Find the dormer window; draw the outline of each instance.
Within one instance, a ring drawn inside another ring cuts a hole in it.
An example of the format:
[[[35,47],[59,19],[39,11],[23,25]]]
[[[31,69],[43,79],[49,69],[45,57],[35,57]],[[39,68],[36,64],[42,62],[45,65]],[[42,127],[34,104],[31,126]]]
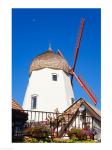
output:
[[[36,109],[37,107],[37,96],[32,96],[31,99],[31,109]]]
[[[52,74],[52,79],[53,81],[57,81],[57,74],[55,73]]]

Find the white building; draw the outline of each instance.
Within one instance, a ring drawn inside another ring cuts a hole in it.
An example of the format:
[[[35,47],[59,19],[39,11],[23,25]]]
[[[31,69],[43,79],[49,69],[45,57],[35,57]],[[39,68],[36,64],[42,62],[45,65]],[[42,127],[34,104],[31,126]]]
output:
[[[59,135],[60,137],[65,136],[64,134],[64,130],[68,128],[70,129],[74,127],[77,128],[83,129],[83,128],[87,127],[93,130],[95,130],[96,134],[95,133],[94,139],[101,140],[101,114],[99,110],[95,107],[89,103],[84,100],[84,99],[81,98],[74,103],[68,108],[64,111],[64,114],[67,122],[68,117],[67,119],[66,115],[69,114],[73,114],[73,116],[69,117],[69,120],[67,124],[62,128],[60,128]]]
[[[58,108],[59,112],[63,112],[66,109],[72,104],[74,97],[73,91],[69,75],[69,67],[66,60],[60,56],[60,55],[53,52],[51,48],[47,50],[47,51],[40,55],[34,58],[30,66],[30,71],[29,82],[27,87],[25,96],[23,104],[23,109],[26,110],[42,111],[53,112],[54,110]]]

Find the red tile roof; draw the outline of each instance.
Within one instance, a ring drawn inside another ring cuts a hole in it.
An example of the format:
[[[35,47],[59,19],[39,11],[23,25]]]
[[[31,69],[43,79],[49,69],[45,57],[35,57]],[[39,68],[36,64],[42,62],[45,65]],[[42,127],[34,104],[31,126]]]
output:
[[[12,100],[12,109],[19,110],[23,110],[23,109],[13,98]]]

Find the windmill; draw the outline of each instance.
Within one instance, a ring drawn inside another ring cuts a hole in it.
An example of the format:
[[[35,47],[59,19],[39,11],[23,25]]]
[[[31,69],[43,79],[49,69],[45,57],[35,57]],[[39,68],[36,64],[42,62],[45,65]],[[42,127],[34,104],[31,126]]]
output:
[[[85,22],[83,18],[81,21],[81,25],[79,35],[77,41],[76,48],[75,52],[74,59],[73,67],[69,67],[70,71],[69,74],[70,72],[71,78],[71,83],[73,87],[73,78],[75,78],[79,84],[87,94],[95,105],[97,104],[97,101],[93,93],[87,86],[81,78],[81,77],[76,75],[75,70],[77,60],[78,56],[78,54],[81,42],[83,32],[84,28],[84,24]],[[62,51],[58,50],[58,54],[62,57],[64,58],[64,57],[61,52]]]

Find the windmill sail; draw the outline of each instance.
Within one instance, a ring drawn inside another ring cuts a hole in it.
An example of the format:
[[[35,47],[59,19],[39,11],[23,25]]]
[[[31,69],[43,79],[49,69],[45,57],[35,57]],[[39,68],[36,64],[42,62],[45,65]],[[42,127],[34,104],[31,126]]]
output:
[[[81,25],[80,30],[79,37],[78,37],[76,49],[74,57],[74,63],[72,68],[74,72],[76,64],[79,50],[80,45],[82,37],[82,35],[84,27],[84,19],[81,20]],[[73,75],[71,78],[71,82],[73,85]]]
[[[97,100],[96,99],[92,93],[85,84],[80,77],[75,74],[76,73],[72,71],[71,74],[72,72],[73,77],[75,77],[75,78],[78,82],[80,85],[84,90],[93,102],[96,106],[97,102]]]
[[[69,66],[70,70],[70,73],[72,77],[76,77],[75,78],[78,82],[80,85],[84,90],[93,102],[96,106],[97,102],[97,101],[94,95],[93,94],[85,84],[82,80],[81,77],[77,76],[74,71],[73,69],[75,68],[70,68]],[[58,54],[62,57],[64,58],[64,57],[60,50],[58,50]]]

